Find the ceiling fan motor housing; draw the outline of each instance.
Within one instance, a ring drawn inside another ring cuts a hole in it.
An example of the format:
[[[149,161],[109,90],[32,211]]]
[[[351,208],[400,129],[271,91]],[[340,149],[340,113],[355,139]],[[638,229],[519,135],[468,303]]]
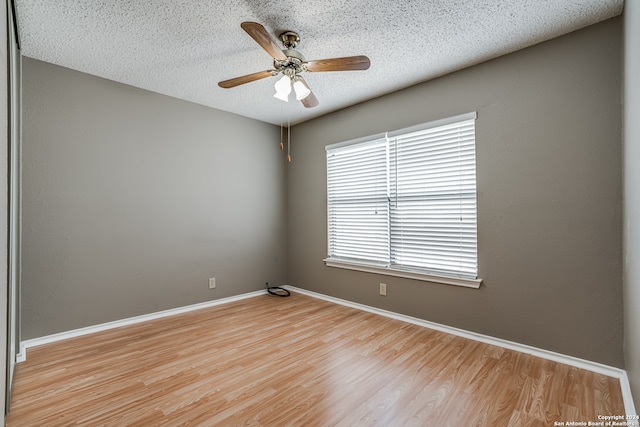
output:
[[[274,66],[278,72],[282,72],[287,75],[292,74],[288,77],[292,77],[295,75],[305,71],[304,65],[306,61],[303,55],[299,52],[291,49],[287,49],[282,51],[286,55],[287,59],[283,61],[278,60],[274,58]]]

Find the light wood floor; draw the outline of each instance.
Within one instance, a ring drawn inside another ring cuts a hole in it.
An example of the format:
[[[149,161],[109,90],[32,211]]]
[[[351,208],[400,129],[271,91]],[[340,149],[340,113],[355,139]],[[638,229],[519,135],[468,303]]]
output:
[[[597,415],[625,414],[618,380],[568,366],[293,293],[289,298],[262,296],[30,349],[26,363],[18,364],[7,427],[21,426],[306,426],[553,426],[555,421],[597,421]]]

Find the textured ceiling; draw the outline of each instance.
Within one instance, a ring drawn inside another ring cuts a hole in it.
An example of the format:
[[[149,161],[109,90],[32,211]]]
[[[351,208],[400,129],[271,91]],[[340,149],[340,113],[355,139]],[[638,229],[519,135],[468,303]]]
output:
[[[280,0],[14,0],[23,55],[134,86],[275,124],[288,119],[293,124],[427,80],[558,36],[618,15],[622,12],[623,0]],[[285,103],[273,98],[276,76],[230,89],[218,88],[218,81],[273,68],[272,58],[239,26],[242,21],[260,22],[274,37],[286,30],[297,31],[302,39],[297,49],[309,60],[365,54],[371,61],[371,68],[365,71],[305,73],[305,78],[321,104],[307,110],[298,102]]]

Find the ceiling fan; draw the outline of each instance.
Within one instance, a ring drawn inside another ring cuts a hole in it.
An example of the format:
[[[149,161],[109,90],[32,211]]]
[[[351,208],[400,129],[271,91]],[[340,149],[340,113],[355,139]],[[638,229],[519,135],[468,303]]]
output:
[[[307,72],[317,72],[363,70],[369,69],[370,61],[367,56],[355,56],[306,61],[302,54],[295,50],[300,39],[297,33],[290,31],[284,32],[278,36],[285,49],[281,50],[261,24],[253,22],[243,22],[241,26],[263,49],[272,56],[274,69],[262,71],[223,81],[217,84],[222,88],[232,88],[240,85],[280,74],[284,76],[275,84],[276,92],[275,97],[287,102],[292,86],[296,94],[296,99],[300,100],[306,109],[317,106],[319,102],[300,73]]]

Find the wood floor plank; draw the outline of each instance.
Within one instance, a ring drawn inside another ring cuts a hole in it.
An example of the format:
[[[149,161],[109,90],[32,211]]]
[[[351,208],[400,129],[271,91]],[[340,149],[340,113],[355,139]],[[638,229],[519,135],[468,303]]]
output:
[[[597,421],[597,415],[624,414],[619,380],[539,358],[293,293],[288,299],[265,295],[85,336],[30,349],[27,361],[17,365],[7,426],[270,426],[551,426],[556,421]]]

